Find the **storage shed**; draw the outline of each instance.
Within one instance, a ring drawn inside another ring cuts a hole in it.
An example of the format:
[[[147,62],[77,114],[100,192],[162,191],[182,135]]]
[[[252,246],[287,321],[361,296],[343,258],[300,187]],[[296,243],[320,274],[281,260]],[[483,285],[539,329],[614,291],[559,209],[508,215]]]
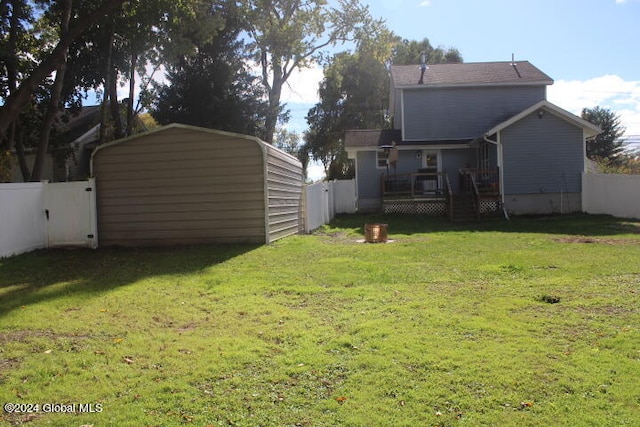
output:
[[[172,124],[147,132],[99,146],[91,156],[91,170],[96,182],[98,237],[100,246],[146,246],[209,243],[270,243],[281,238],[301,231],[303,169],[301,163],[294,157],[254,137],[178,124]]]

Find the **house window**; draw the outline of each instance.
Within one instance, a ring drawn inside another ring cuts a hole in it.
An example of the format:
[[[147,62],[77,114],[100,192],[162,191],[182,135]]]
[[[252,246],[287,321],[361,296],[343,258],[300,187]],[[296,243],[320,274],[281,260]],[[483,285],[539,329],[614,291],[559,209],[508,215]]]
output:
[[[426,154],[425,152],[423,164],[426,168],[433,169],[437,171],[438,167],[438,156],[437,152],[427,152]]]
[[[388,149],[378,149],[377,154],[377,167],[380,168],[387,168],[388,161],[389,151]]]

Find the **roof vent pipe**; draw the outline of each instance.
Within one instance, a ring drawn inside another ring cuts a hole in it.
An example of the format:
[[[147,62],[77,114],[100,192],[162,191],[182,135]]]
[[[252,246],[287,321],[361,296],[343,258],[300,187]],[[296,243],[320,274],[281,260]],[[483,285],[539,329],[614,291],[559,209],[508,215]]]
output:
[[[427,58],[426,52],[422,51],[420,55],[421,67],[420,65],[421,73],[420,78],[418,84],[424,84],[424,75],[426,71],[428,68],[426,64]]]
[[[516,63],[514,58],[514,54],[512,52],[512,57],[511,64],[510,64],[514,69],[518,77],[518,78],[522,78],[520,72],[517,67],[518,64]]]

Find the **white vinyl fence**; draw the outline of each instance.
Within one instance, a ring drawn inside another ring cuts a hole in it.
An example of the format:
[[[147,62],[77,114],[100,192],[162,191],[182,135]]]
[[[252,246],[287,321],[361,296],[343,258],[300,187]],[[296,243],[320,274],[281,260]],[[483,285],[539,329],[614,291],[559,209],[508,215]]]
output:
[[[595,174],[583,174],[583,184],[582,205],[583,211],[592,214],[607,214],[618,217],[625,218],[636,218],[640,219],[640,175]]]
[[[87,181],[62,183],[24,183],[0,184],[0,258],[23,253],[34,249],[67,246],[75,246],[96,248],[98,243],[95,184],[93,178]],[[304,214],[305,232],[310,232],[332,220],[336,214],[356,212],[356,193],[355,180],[338,180],[340,181],[322,182],[307,186],[304,193],[305,197]]]
[[[305,218],[304,222],[305,226],[305,232],[308,233],[329,222],[334,218],[336,214],[345,213],[356,213],[356,191],[355,180],[335,180],[327,182],[320,182],[306,186],[304,193],[305,197],[304,212]]]
[[[52,182],[0,184],[0,258],[17,254],[40,248],[66,246],[82,246],[95,248],[97,244],[97,230],[95,210],[95,187],[93,179],[85,182],[53,183]]]

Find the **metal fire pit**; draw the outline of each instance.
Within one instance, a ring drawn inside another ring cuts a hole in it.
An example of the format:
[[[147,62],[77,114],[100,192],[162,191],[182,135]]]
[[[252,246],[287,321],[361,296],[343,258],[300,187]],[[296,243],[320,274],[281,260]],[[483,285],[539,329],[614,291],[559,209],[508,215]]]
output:
[[[375,224],[365,224],[365,242],[370,243],[386,243],[388,239],[388,235],[387,232],[388,228],[388,224],[373,223]]]

